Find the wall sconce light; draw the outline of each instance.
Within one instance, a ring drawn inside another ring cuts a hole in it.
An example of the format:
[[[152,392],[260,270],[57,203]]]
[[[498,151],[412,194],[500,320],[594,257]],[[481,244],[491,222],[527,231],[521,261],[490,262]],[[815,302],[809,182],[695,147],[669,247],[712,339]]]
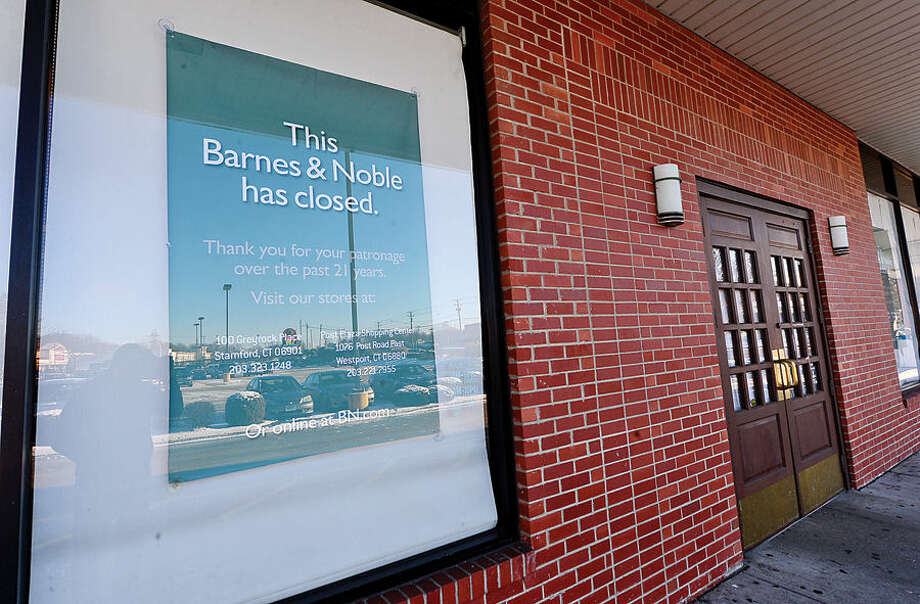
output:
[[[848,235],[845,216],[830,216],[828,220],[830,232],[832,249],[835,255],[843,255],[849,253]]]
[[[681,180],[677,164],[670,163],[654,166],[653,171],[657,205],[658,221],[661,226],[676,226],[684,223],[684,212],[682,206],[682,202],[680,186]]]

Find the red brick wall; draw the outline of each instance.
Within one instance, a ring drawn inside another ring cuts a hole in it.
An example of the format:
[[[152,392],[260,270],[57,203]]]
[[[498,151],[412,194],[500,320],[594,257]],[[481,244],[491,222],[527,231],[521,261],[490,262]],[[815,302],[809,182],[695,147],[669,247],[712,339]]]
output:
[[[533,552],[505,564],[519,566],[501,581],[474,566],[458,584],[447,576],[405,594],[430,601],[455,600],[678,602],[700,593],[741,563],[741,547],[694,176],[704,177],[814,210],[812,231],[848,464],[855,486],[861,486],[920,446],[920,400],[905,408],[901,400],[856,139],[848,129],[645,5],[629,1],[484,0],[481,7],[515,425],[521,529]],[[651,172],[654,163],[676,162],[681,167],[687,224],[669,229],[657,226]],[[827,216],[847,215],[852,253],[841,258],[831,255]]]

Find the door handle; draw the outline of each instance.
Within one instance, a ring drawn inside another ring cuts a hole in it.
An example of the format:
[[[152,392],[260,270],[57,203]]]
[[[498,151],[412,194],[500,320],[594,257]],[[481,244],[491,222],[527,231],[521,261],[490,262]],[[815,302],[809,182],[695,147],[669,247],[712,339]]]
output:
[[[778,360],[774,362],[774,370],[777,389],[785,389],[797,387],[799,382],[797,367],[793,360]]]
[[[777,389],[783,389],[787,388],[788,375],[788,368],[784,362],[780,360],[774,361],[774,370],[776,386]]]

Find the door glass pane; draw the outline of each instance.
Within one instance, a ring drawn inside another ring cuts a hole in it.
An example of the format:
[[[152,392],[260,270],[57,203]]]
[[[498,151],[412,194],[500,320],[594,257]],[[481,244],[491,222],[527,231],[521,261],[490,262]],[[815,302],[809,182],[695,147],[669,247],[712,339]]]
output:
[[[795,366],[798,379],[798,384],[796,388],[798,395],[802,397],[806,396],[808,392],[806,382],[807,382],[803,365],[797,364]]]
[[[741,385],[739,383],[739,377],[736,373],[730,376],[730,386],[732,393],[733,407],[735,411],[739,411],[742,409],[742,405],[741,401],[742,397]]]
[[[760,370],[760,378],[761,394],[763,402],[766,403],[772,402],[772,397],[770,388],[769,373],[767,370]]]
[[[369,2],[127,1],[62,2],[56,55],[41,312],[42,377],[39,383],[30,603],[272,602],[488,531],[498,520],[487,451],[480,292],[468,98],[459,37]],[[158,25],[167,16],[176,31]]]
[[[794,268],[793,259],[789,257],[784,257],[784,267],[783,272],[784,278],[784,282],[787,286],[792,287],[796,286],[795,279],[795,272]]]
[[[742,282],[740,254],[740,250],[736,249],[728,249],[729,259],[729,265],[730,277],[732,282]]]
[[[714,275],[717,282],[724,282],[727,280],[725,267],[724,248],[717,247],[713,247],[712,250]]]
[[[796,258],[795,263],[794,279],[796,287],[805,287],[804,270],[803,260]]]
[[[751,289],[750,294],[751,321],[754,323],[760,323],[763,319],[761,310],[760,295],[760,291]]]
[[[902,386],[917,382],[920,377],[918,373],[918,346],[913,317],[913,312],[909,300],[903,261],[900,251],[896,226],[895,209],[891,201],[869,193],[868,198],[871,217],[878,257],[893,346],[899,374],[899,380]]]
[[[746,373],[747,394],[748,408],[757,406],[757,389],[755,373],[751,372],[752,373]]]
[[[787,331],[789,331],[791,335],[792,346],[792,350],[794,354],[793,358],[797,358],[801,357],[800,341],[798,329],[791,329]]]
[[[796,296],[793,292],[786,294],[788,313],[789,311],[789,322],[799,322],[803,319],[800,314]]]
[[[782,278],[782,270],[780,266],[781,262],[780,258],[776,256],[771,256],[771,265],[773,277],[773,282],[775,286],[779,286],[783,285]]]
[[[724,332],[724,338],[726,353],[728,367],[735,367],[737,363],[736,359],[733,332],[729,330]]]
[[[812,385],[812,392],[816,392],[821,390],[821,382],[819,372],[819,365],[816,363],[810,363],[810,377]]]
[[[787,315],[786,300],[785,296],[781,293],[777,291],[776,296],[777,309],[778,315],[778,319],[780,323],[787,323]]]
[[[757,362],[762,363],[766,361],[765,341],[766,341],[766,330],[756,330],[755,332],[756,344]]]
[[[15,151],[17,128],[25,1],[21,0],[0,0],[0,396],[2,396],[2,371],[6,333],[7,293],[9,262],[11,215],[13,192]],[[2,418],[2,400],[0,400],[0,418]]]
[[[749,283],[758,283],[756,264],[756,257],[754,252],[745,250],[744,255],[745,271],[746,281]]]
[[[738,323],[748,323],[745,300],[745,294],[744,290],[734,290],[735,308],[735,315]]]
[[[741,353],[742,357],[742,365],[750,365],[752,362],[750,351],[750,339],[748,329],[739,331]]]
[[[801,368],[804,380],[805,391],[809,394],[815,393],[814,392],[813,384],[811,376],[811,365],[807,364],[803,364]]]
[[[718,291],[720,306],[720,313],[722,324],[725,325],[732,323],[731,310],[731,304],[729,298],[730,290],[725,289],[721,289]]]

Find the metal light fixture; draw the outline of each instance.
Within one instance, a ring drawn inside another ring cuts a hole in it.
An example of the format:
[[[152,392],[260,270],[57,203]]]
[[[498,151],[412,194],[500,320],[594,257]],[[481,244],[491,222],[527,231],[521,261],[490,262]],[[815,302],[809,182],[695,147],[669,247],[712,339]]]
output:
[[[845,216],[830,216],[828,220],[830,232],[832,250],[835,255],[843,255],[849,253],[848,233],[847,229]]]
[[[685,222],[680,186],[681,180],[677,164],[668,163],[654,166],[653,171],[657,204],[658,222],[664,226],[677,226]]]

